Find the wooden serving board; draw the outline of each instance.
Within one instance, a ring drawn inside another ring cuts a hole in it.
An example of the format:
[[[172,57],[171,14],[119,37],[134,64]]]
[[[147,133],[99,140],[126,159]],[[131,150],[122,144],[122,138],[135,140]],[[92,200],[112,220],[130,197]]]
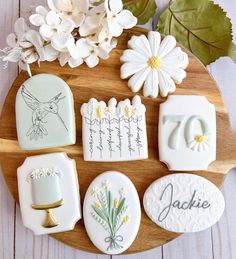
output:
[[[163,98],[152,99],[142,97],[142,101],[146,105],[147,111],[147,128],[149,147],[149,159],[144,161],[123,162],[115,163],[107,163],[85,162],[83,158],[82,150],[81,121],[80,108],[83,103],[94,97],[100,100],[108,101],[111,97],[115,97],[118,101],[128,98],[132,98],[134,95],[128,87],[126,81],[120,79],[120,63],[119,59],[123,50],[127,48],[127,42],[133,34],[137,35],[147,32],[141,29],[133,29],[123,34],[119,41],[118,47],[112,51],[110,59],[105,61],[101,61],[97,67],[91,70],[85,64],[79,67],[74,69],[67,67],[60,67],[57,62],[47,63],[42,63],[40,68],[36,65],[32,67],[33,74],[46,73],[54,74],[65,80],[71,88],[74,96],[76,117],[77,135],[76,145],[61,148],[57,148],[31,152],[25,152],[18,147],[16,132],[15,110],[15,98],[18,89],[21,85],[28,77],[27,72],[21,72],[15,81],[7,97],[0,121],[0,162],[2,166],[6,182],[15,199],[18,201],[17,179],[16,172],[17,168],[21,165],[26,157],[32,155],[52,152],[65,151],[72,158],[76,160],[80,185],[81,201],[83,201],[84,195],[90,183],[96,176],[105,171],[110,170],[116,170],[124,173],[132,180],[138,190],[141,204],[144,193],[146,189],[152,182],[160,177],[170,173],[165,165],[158,160],[158,124],[159,104],[166,100]],[[190,64],[187,69],[187,77],[181,85],[177,86],[177,90],[175,94],[189,94],[206,96],[208,100],[216,106],[217,116],[217,160],[209,166],[208,171],[192,172],[205,177],[220,187],[224,179],[225,174],[232,168],[236,166],[236,136],[231,131],[226,108],[216,84],[203,65],[190,53],[187,50],[190,60]],[[132,246],[125,253],[135,253],[160,246],[177,237],[179,234],[172,233],[160,228],[156,225],[147,217],[142,207],[142,220],[140,229],[136,239]],[[84,227],[83,220],[80,220],[73,231],[55,234],[51,235],[55,238],[69,245],[79,249],[91,252],[100,253],[90,241],[87,235]]]

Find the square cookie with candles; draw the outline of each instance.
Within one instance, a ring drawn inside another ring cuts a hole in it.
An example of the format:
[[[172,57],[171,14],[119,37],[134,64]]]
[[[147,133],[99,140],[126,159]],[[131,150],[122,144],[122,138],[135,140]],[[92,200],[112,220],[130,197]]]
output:
[[[170,170],[182,171],[201,170],[206,170],[211,162],[213,162],[216,158],[216,114],[214,105],[208,102],[206,98],[202,96],[186,95],[173,95],[168,97],[167,101],[160,105],[159,120],[159,159],[166,164]]]
[[[74,103],[72,93],[66,82],[56,76],[48,74],[38,74],[25,81],[19,89],[16,98],[16,120],[18,140],[20,147],[24,150],[34,150],[75,144],[76,139],[75,134],[75,126]]]
[[[98,102],[95,98],[90,99],[88,103],[83,104],[81,108],[81,112],[83,125],[82,129],[83,137],[83,144],[84,160],[89,161],[105,161],[109,162],[118,161],[139,160],[148,158],[147,138],[146,127],[146,107],[141,103],[141,99],[139,96],[135,96],[131,102],[127,99],[118,103],[115,98],[110,99],[107,106],[103,101]]]
[[[50,154],[27,157],[22,165],[17,170],[19,197],[20,207],[24,226],[30,229],[37,235],[47,234],[73,230],[76,223],[81,217],[80,197],[79,192],[79,186],[76,169],[75,161],[71,159],[64,153],[54,153]]]

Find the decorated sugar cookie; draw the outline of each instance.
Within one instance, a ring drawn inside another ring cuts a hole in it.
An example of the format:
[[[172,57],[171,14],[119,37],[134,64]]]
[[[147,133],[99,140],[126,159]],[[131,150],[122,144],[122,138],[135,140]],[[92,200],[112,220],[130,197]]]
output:
[[[146,119],[145,115],[146,109],[144,105],[142,104],[139,96],[135,96],[131,103],[129,99],[119,102],[118,105],[115,98],[110,99],[107,106],[103,101],[98,102],[96,99],[92,98],[89,102],[82,105],[81,110],[83,121],[83,143],[84,159],[87,161],[120,161],[144,159],[148,158],[146,126]]]
[[[25,150],[31,150],[70,145],[75,143],[75,121],[73,97],[69,87],[61,78],[48,74],[40,74],[32,77],[23,83],[21,87],[19,88],[16,99],[16,117],[18,141],[21,148]]]
[[[18,168],[17,172],[18,182],[19,197],[22,219],[25,226],[33,231],[37,235],[53,233],[71,230],[74,228],[75,224],[81,217],[79,188],[76,169],[75,160],[69,159],[65,153],[55,153],[51,154],[27,157],[22,166]]]
[[[128,85],[133,92],[138,92],[143,86],[143,94],[147,97],[157,97],[159,94],[164,97],[174,92],[176,88],[175,83],[179,85],[186,76],[185,68],[188,66],[188,55],[182,51],[180,47],[176,47],[176,39],[170,35],[166,36],[161,42],[161,36],[159,32],[150,31],[147,38],[145,35],[137,36],[133,36],[128,43],[129,49],[125,50],[120,60],[124,63],[121,67],[121,78],[125,79],[129,78]]]
[[[165,162],[170,170],[180,170],[184,171],[191,170],[206,170],[209,164],[216,159],[216,114],[214,105],[208,102],[206,98],[201,96],[185,95],[178,95],[174,96],[169,96],[166,102],[165,102],[160,105],[159,121],[159,153],[160,161]]]
[[[98,249],[107,254],[120,254],[129,248],[133,242],[138,232],[141,219],[141,209],[138,194],[132,182],[124,175],[118,172],[110,171],[102,174],[93,180],[88,189],[85,196],[83,208],[83,214],[85,227],[90,238],[93,243]]]
[[[164,229],[174,232],[196,232],[204,230],[212,226],[219,220],[223,213],[225,205],[224,197],[218,188],[213,183],[202,177],[196,175],[179,173],[168,175],[157,180],[149,186],[144,195],[143,202],[145,211],[152,221]]]

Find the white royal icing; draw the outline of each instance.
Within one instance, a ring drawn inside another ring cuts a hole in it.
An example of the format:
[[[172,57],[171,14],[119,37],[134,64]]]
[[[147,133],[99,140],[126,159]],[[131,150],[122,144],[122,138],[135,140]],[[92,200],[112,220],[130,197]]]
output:
[[[168,175],[157,180],[149,186],[144,195],[143,202],[144,208],[146,213],[150,218],[154,222],[161,227],[172,232],[196,232],[204,230],[212,226],[219,220],[223,213],[225,205],[224,197],[218,188],[211,182],[204,178],[196,175],[179,173]]]
[[[170,170],[206,170],[209,164],[215,160],[216,156],[216,117],[214,105],[209,103],[205,97],[189,95],[175,95],[168,97],[167,101],[160,105],[159,120],[159,155],[160,161],[165,162]]]
[[[131,103],[129,99],[119,102],[118,105],[115,98],[110,99],[107,106],[103,101],[98,102],[94,97],[87,103],[83,104],[81,108],[81,113],[83,120],[83,143],[84,159],[87,161],[120,161],[144,159],[148,158],[146,126],[145,107],[142,103],[139,96],[135,96]]]
[[[84,224],[90,239],[98,249],[107,254],[120,254],[130,247],[134,240],[138,232],[141,219],[141,209],[138,194],[132,182],[124,175],[118,172],[110,171],[102,174],[95,178],[88,188],[85,196],[83,208]]]
[[[75,223],[81,218],[80,203],[79,186],[77,176],[75,161],[71,159],[69,159],[65,153],[52,153],[50,154],[27,157],[22,165],[17,170],[18,185],[20,206],[22,216],[23,224],[37,235],[54,233],[66,231],[74,229]],[[47,213],[46,209],[50,209],[50,212],[58,225],[49,228],[44,226],[45,220],[47,217]]]

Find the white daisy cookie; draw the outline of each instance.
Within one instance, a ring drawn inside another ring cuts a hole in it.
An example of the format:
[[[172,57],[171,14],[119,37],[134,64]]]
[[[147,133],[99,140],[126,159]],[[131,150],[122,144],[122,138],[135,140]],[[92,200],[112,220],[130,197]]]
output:
[[[186,76],[185,68],[187,67],[189,62],[187,54],[182,51],[180,47],[176,47],[176,40],[173,36],[167,35],[161,42],[161,36],[159,32],[150,31],[147,38],[145,35],[137,36],[133,36],[128,43],[129,49],[125,50],[121,58],[121,62],[125,63],[121,67],[121,78],[125,79],[129,78],[128,85],[133,92],[138,92],[143,87],[143,93],[145,97],[157,98],[159,91],[161,96],[165,97],[170,93],[174,92],[176,88],[175,83],[179,85]]]

